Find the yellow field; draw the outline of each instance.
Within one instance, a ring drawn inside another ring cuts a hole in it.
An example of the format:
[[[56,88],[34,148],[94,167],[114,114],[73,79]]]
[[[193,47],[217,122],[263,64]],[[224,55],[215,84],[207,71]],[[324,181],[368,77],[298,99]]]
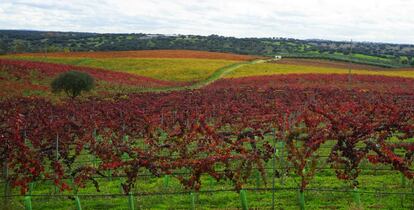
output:
[[[348,74],[348,69],[314,66],[292,65],[288,64],[266,63],[260,63],[262,64],[251,65],[247,65],[240,68],[230,73],[225,76],[227,78],[234,78],[241,77],[258,76],[279,74],[305,74],[309,73],[324,74]],[[414,78],[414,70],[352,70],[352,74],[375,75],[394,76],[403,77]]]
[[[37,55],[9,55],[5,56],[0,56],[0,58],[4,58],[66,64],[78,66],[100,68],[115,71],[125,72],[167,81],[188,82],[197,82],[204,81],[215,72],[225,66],[242,62],[242,61],[233,60],[196,58],[142,58],[120,57],[78,57],[64,56],[58,57],[48,56],[44,57]],[[267,63],[255,62],[251,65],[245,65],[228,72],[224,77],[231,78],[269,75],[280,74],[306,74],[310,73],[323,74],[348,74],[347,63],[315,60],[291,59],[284,59],[275,63]],[[406,69],[404,70],[375,68],[371,66],[358,65],[352,70],[352,74],[373,75],[396,76],[401,77],[414,78],[414,70]]]
[[[190,82],[203,80],[210,76],[215,71],[220,68],[240,61],[229,60],[207,59],[179,58],[181,59],[165,58],[87,58],[65,57],[50,57],[28,56],[2,56],[0,58],[4,58],[20,60],[40,61],[45,62],[65,64],[88,67],[100,68],[109,70],[125,72],[167,81]]]

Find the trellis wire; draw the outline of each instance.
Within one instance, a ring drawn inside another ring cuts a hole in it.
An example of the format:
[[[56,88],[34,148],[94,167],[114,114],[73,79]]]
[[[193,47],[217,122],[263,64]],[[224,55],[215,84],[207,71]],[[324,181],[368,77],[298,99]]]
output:
[[[128,195],[120,193],[102,194],[77,194],[77,196],[82,197],[112,197],[127,196],[131,194],[134,196],[147,196],[170,195],[177,195],[190,194],[194,191],[164,191],[162,192],[137,192],[128,194]],[[296,187],[287,187],[279,188],[265,187],[260,188],[243,188],[244,190],[249,191],[296,191],[299,189]],[[344,189],[328,188],[306,188],[305,191],[327,192],[346,193],[352,193],[355,191],[352,189],[348,190]],[[370,194],[393,195],[414,195],[414,192],[394,192],[372,191],[359,191],[360,194]],[[75,195],[70,194],[33,194],[30,196],[35,197],[71,197]],[[236,192],[234,188],[228,188],[230,189],[225,189],[203,190],[197,191],[197,193],[204,193],[227,192]],[[23,197],[26,195],[14,194],[15,195],[4,196],[0,196],[1,197]]]
[[[362,171],[377,171],[388,172],[399,173],[399,171],[393,169],[379,168],[378,169],[372,168],[361,168]],[[175,173],[165,174],[160,174],[160,177],[164,175],[189,175],[192,173],[186,172],[173,172]],[[152,177],[156,178],[157,177],[153,174],[147,173],[149,174],[138,174],[137,177]],[[316,169],[320,171],[326,170],[339,170],[334,168],[324,167],[320,167]],[[123,175],[112,175],[111,178],[126,178],[129,176]],[[110,177],[108,176],[94,176],[93,179],[107,179]],[[42,179],[38,179],[35,181],[49,181],[54,179],[52,178],[46,178]],[[62,180],[66,180],[73,179],[73,177],[63,177]],[[277,170],[283,170],[287,168],[278,167]],[[224,171],[217,170],[216,173],[224,173]],[[271,170],[274,168],[266,167],[265,170]],[[4,183],[7,181],[0,181],[0,183]],[[340,171],[344,169],[345,168],[339,168]],[[254,167],[251,169],[260,169]],[[9,174],[10,177],[13,174]]]

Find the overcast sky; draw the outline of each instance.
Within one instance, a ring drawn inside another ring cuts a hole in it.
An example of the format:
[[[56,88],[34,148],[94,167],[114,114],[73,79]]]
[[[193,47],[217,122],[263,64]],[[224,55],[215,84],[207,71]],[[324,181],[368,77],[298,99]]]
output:
[[[120,33],[147,33],[208,35],[213,34],[240,37],[287,37],[305,39],[316,38],[320,39],[368,41],[414,44],[414,0],[0,0],[0,29],[21,29]]]

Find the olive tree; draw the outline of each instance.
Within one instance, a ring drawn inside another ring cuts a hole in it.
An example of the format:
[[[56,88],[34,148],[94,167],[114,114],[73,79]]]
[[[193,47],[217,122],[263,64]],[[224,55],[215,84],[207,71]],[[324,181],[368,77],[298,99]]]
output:
[[[83,72],[75,71],[69,71],[63,73],[59,75],[53,80],[51,84],[52,92],[57,93],[63,91],[70,97],[73,99],[74,98],[81,94],[82,91],[90,91],[94,86],[94,79],[88,74]]]

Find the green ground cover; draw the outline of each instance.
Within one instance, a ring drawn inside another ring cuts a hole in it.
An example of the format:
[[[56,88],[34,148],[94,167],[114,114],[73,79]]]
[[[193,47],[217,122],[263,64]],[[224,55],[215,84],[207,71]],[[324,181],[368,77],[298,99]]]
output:
[[[371,164],[364,160],[360,167],[362,171],[358,179],[361,204],[356,201],[350,188],[350,183],[337,179],[334,171],[325,163],[333,142],[327,142],[320,150],[319,170],[316,175],[311,181],[305,194],[306,209],[414,209],[414,181],[403,180],[400,173],[384,166]],[[197,193],[183,187],[173,175],[156,177],[150,175],[148,171],[142,171],[142,175],[137,181],[133,191],[133,198],[136,209],[190,209],[194,207],[198,209],[241,209],[240,194],[234,190],[232,183],[224,180],[218,182],[209,176],[203,176],[201,190]],[[83,209],[129,209],[128,198],[124,193],[121,187],[121,183],[126,178],[120,177],[111,177],[109,170],[106,177],[96,178],[100,185],[98,193],[92,183],[77,192]],[[282,144],[279,144],[275,167],[279,175],[274,177],[275,185],[275,209],[299,209],[297,188],[299,180],[291,171],[285,170],[290,167]],[[31,199],[33,209],[54,209],[58,210],[75,209],[74,191],[61,193],[56,190],[50,181],[34,183]],[[267,177],[263,179],[258,171],[254,170],[244,188],[247,193],[247,200],[249,208],[258,209],[271,209],[272,203],[272,160],[266,164]],[[16,196],[8,198],[13,209],[24,209],[24,196]],[[98,164],[99,162],[84,152],[77,161],[79,165]],[[19,195],[19,190],[14,188],[12,195]],[[2,182],[0,190],[4,191],[4,182]]]

